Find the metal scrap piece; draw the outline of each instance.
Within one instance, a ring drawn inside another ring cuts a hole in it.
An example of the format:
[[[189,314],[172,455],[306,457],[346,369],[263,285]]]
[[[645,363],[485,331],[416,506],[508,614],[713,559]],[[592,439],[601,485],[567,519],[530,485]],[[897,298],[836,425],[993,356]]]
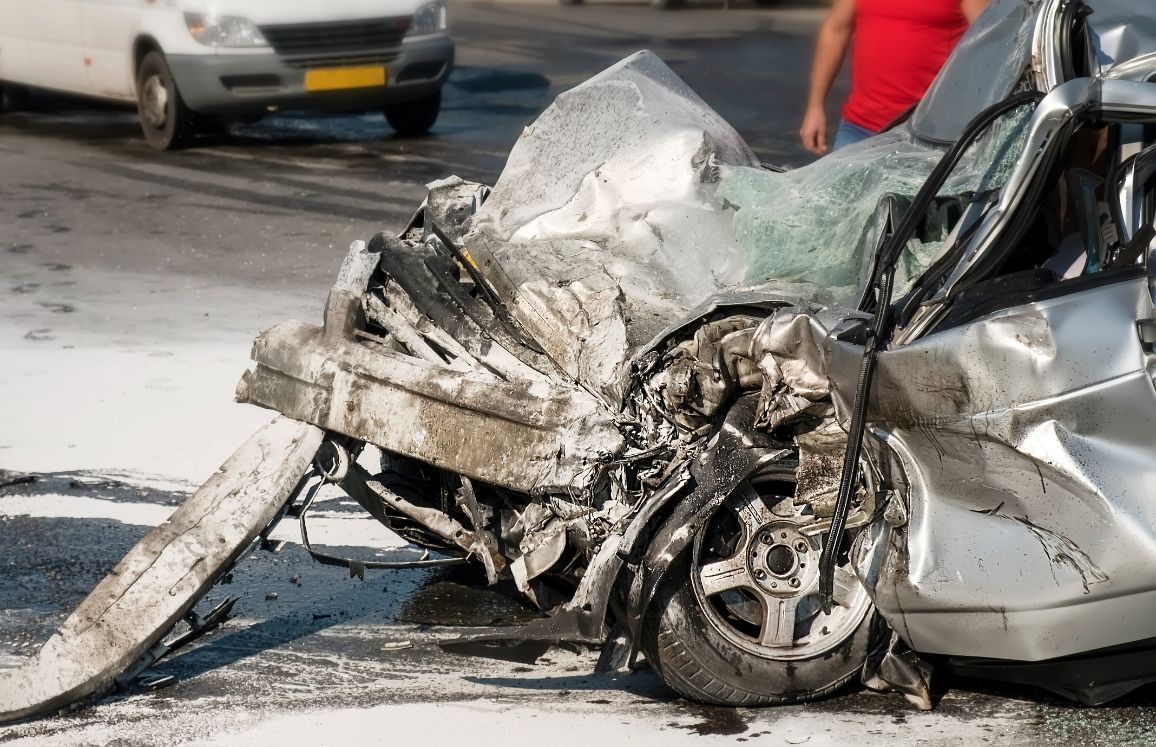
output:
[[[132,676],[156,660],[148,655],[153,646],[181,619],[279,513],[322,441],[322,432],[315,427],[279,417],[244,443],[215,474],[164,523],[145,536],[87,597],[32,660],[0,675],[0,723],[52,711],[105,691],[126,671]]]
[[[369,512],[388,526],[388,519],[380,506],[385,505],[419,523],[440,537],[468,552],[475,546],[475,535],[451,517],[439,510],[416,505],[405,499],[376,480],[359,464],[353,463],[342,484],[342,488],[360,504],[367,507],[377,503],[378,508]]]
[[[492,585],[497,582],[500,573],[506,566],[505,560],[500,551],[495,537],[486,527],[486,520],[478,501],[471,480],[467,477],[461,477],[461,488],[458,499],[459,504],[465,511],[474,529],[475,543],[470,550],[482,561],[486,570],[488,583]]]

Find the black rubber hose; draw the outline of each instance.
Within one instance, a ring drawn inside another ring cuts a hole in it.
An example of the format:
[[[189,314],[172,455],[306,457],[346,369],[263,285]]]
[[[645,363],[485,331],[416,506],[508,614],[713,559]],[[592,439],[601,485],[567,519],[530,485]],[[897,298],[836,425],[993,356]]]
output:
[[[1076,34],[1086,34],[1084,19],[1094,11],[1081,0],[1074,0],[1066,5],[1061,11],[1059,26],[1063,29],[1058,40],[1060,54],[1062,82],[1070,81],[1085,74],[1084,71],[1076,70],[1075,46]],[[1086,37],[1079,49],[1086,50]]]
[[[876,311],[869,329],[856,390],[836,506],[820,560],[819,597],[824,612],[829,614],[832,606],[834,573],[858,476],[870,389],[879,348],[888,341],[891,331],[891,299],[897,263],[903,249],[917,228],[926,210],[966,151],[980,135],[1001,116],[1021,106],[1038,103],[1044,97],[1041,92],[1033,91],[1013,95],[986,109],[974,118],[930,174],[890,238],[880,251],[880,260],[875,280],[878,291]]]

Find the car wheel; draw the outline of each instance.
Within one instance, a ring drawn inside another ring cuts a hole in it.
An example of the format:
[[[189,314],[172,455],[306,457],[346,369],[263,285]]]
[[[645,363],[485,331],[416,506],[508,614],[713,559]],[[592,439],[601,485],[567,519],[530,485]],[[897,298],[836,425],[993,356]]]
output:
[[[189,144],[195,136],[195,115],[185,104],[178,90],[170,69],[162,53],[153,51],[146,54],[138,69],[137,86],[138,113],[143,134],[149,145],[158,150],[169,150],[178,149]]]
[[[578,5],[583,3],[583,0],[559,0],[559,4],[564,5]]]
[[[844,685],[859,672],[867,656],[871,600],[843,556],[835,578],[835,602],[830,616],[823,613],[817,597],[821,546],[819,537],[805,531],[815,519],[794,506],[795,464],[784,462],[752,479],[711,516],[684,556],[670,567],[647,617],[641,645],[648,661],[667,684],[688,699],[714,705],[749,706],[803,702],[826,696]]]
[[[384,108],[384,113],[388,122],[398,135],[405,137],[413,137],[425,134],[435,124],[440,112],[441,90],[423,98],[399,104],[389,105]]]
[[[755,4],[761,7],[773,7],[778,6],[782,4],[782,0],[754,0]]]
[[[650,4],[652,8],[663,10],[668,10],[680,7],[684,4],[684,0],[650,0]]]

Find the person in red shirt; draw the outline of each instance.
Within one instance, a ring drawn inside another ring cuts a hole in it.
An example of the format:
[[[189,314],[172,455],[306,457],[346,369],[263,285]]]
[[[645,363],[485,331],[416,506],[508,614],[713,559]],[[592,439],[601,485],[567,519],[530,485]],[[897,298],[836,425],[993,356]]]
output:
[[[810,152],[821,155],[828,151],[828,123],[825,108],[826,98],[844,60],[848,47],[852,47],[851,90],[834,143],[836,149],[872,136],[921,99],[968,25],[987,7],[989,0],[835,0],[820,29],[811,74],[808,104],[800,132],[803,145]]]

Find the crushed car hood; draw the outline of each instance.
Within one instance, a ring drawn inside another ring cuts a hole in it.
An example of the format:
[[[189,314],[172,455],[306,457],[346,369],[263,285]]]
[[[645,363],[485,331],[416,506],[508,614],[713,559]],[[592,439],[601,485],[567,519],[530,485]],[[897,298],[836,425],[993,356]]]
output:
[[[474,219],[464,243],[482,247],[500,268],[512,313],[566,373],[613,404],[620,400],[632,359],[663,330],[691,316],[707,298],[725,304],[728,298],[804,299],[852,308],[869,279],[874,248],[884,227],[874,217],[889,195],[912,196],[942,155],[944,146],[923,142],[906,125],[794,171],[764,168],[739,136],[657,57],[643,50],[562,95],[520,137],[499,180]],[[946,189],[954,194],[993,187],[1014,164],[1023,118],[996,128],[971,151]],[[946,237],[946,221],[911,243],[904,258],[900,282],[909,282],[934,260]]]

